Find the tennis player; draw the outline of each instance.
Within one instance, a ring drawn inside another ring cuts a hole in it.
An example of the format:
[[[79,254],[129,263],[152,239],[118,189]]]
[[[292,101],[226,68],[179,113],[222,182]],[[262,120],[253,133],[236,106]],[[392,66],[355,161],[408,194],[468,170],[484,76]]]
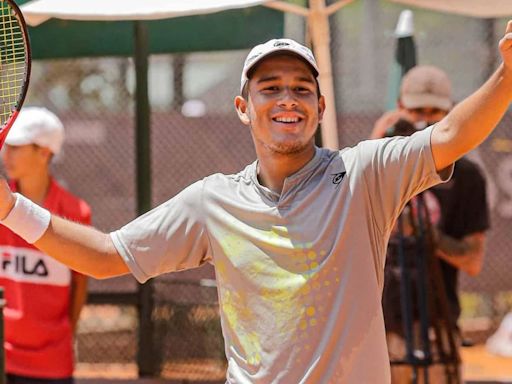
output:
[[[407,201],[414,195],[450,177],[453,162],[483,141],[492,131],[505,112],[512,97],[512,25],[511,21],[500,44],[503,63],[492,77],[476,92],[456,107],[441,122],[409,137],[365,141],[339,152],[314,147],[314,135],[326,106],[318,90],[318,67],[310,50],[289,39],[272,40],[250,50],[242,71],[241,94],[235,98],[236,112],[252,134],[257,156],[256,161],[235,175],[214,174],[191,185],[165,203],[109,235],[60,218],[14,194],[5,186],[0,188],[0,216],[5,224],[46,252],[77,271],[101,278],[131,273],[141,282],[164,273],[196,267],[209,262],[215,266],[220,302],[220,313],[228,363],[227,383],[388,383],[390,378],[381,302],[386,244],[396,218]]]

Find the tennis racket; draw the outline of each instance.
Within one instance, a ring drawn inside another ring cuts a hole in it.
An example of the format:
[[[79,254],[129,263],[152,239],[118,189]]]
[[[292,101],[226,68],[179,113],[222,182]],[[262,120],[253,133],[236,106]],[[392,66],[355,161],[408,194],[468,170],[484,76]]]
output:
[[[19,7],[11,0],[0,0],[0,148],[2,147],[8,132],[17,117],[25,98],[27,92],[29,81],[31,65],[29,38],[25,21]]]

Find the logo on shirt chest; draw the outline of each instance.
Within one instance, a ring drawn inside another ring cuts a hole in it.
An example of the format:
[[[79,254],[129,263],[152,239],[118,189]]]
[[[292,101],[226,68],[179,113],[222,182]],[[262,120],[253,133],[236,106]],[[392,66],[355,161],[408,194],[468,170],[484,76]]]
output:
[[[331,178],[332,184],[333,184],[338,187],[340,185],[346,174],[346,172],[344,171],[342,172],[331,174]]]

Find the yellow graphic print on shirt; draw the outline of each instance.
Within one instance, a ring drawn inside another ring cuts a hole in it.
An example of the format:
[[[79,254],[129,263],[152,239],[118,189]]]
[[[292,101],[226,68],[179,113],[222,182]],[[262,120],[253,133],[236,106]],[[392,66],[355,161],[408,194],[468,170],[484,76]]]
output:
[[[226,260],[216,260],[216,274],[219,281],[234,281],[233,277],[227,278],[228,274],[237,274],[240,286],[232,286],[219,284],[221,300],[220,305],[230,329],[236,334],[237,339],[234,344],[243,350],[243,354],[250,365],[258,365],[261,361],[261,344],[270,345],[274,340],[263,341],[258,338],[262,335],[274,335],[273,339],[286,343],[304,342],[304,350],[309,348],[308,341],[315,329],[327,321],[326,292],[331,291],[339,280],[333,277],[336,271],[321,270],[322,259],[327,255],[325,251],[318,252],[314,250],[311,243],[292,242],[286,227],[280,226],[268,231],[251,229],[251,242],[231,233],[222,237],[221,246],[227,256]],[[245,228],[244,235],[248,235]]]

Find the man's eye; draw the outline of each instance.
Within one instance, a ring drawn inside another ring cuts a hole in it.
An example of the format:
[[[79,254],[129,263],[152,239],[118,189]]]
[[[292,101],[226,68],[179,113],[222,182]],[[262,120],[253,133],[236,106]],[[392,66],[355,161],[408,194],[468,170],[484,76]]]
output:
[[[296,91],[302,93],[307,93],[311,92],[308,88],[302,87],[298,87],[297,86]]]
[[[273,94],[277,92],[279,92],[279,87],[274,85],[270,85],[272,86],[265,87],[260,90],[261,93],[266,94]]]

